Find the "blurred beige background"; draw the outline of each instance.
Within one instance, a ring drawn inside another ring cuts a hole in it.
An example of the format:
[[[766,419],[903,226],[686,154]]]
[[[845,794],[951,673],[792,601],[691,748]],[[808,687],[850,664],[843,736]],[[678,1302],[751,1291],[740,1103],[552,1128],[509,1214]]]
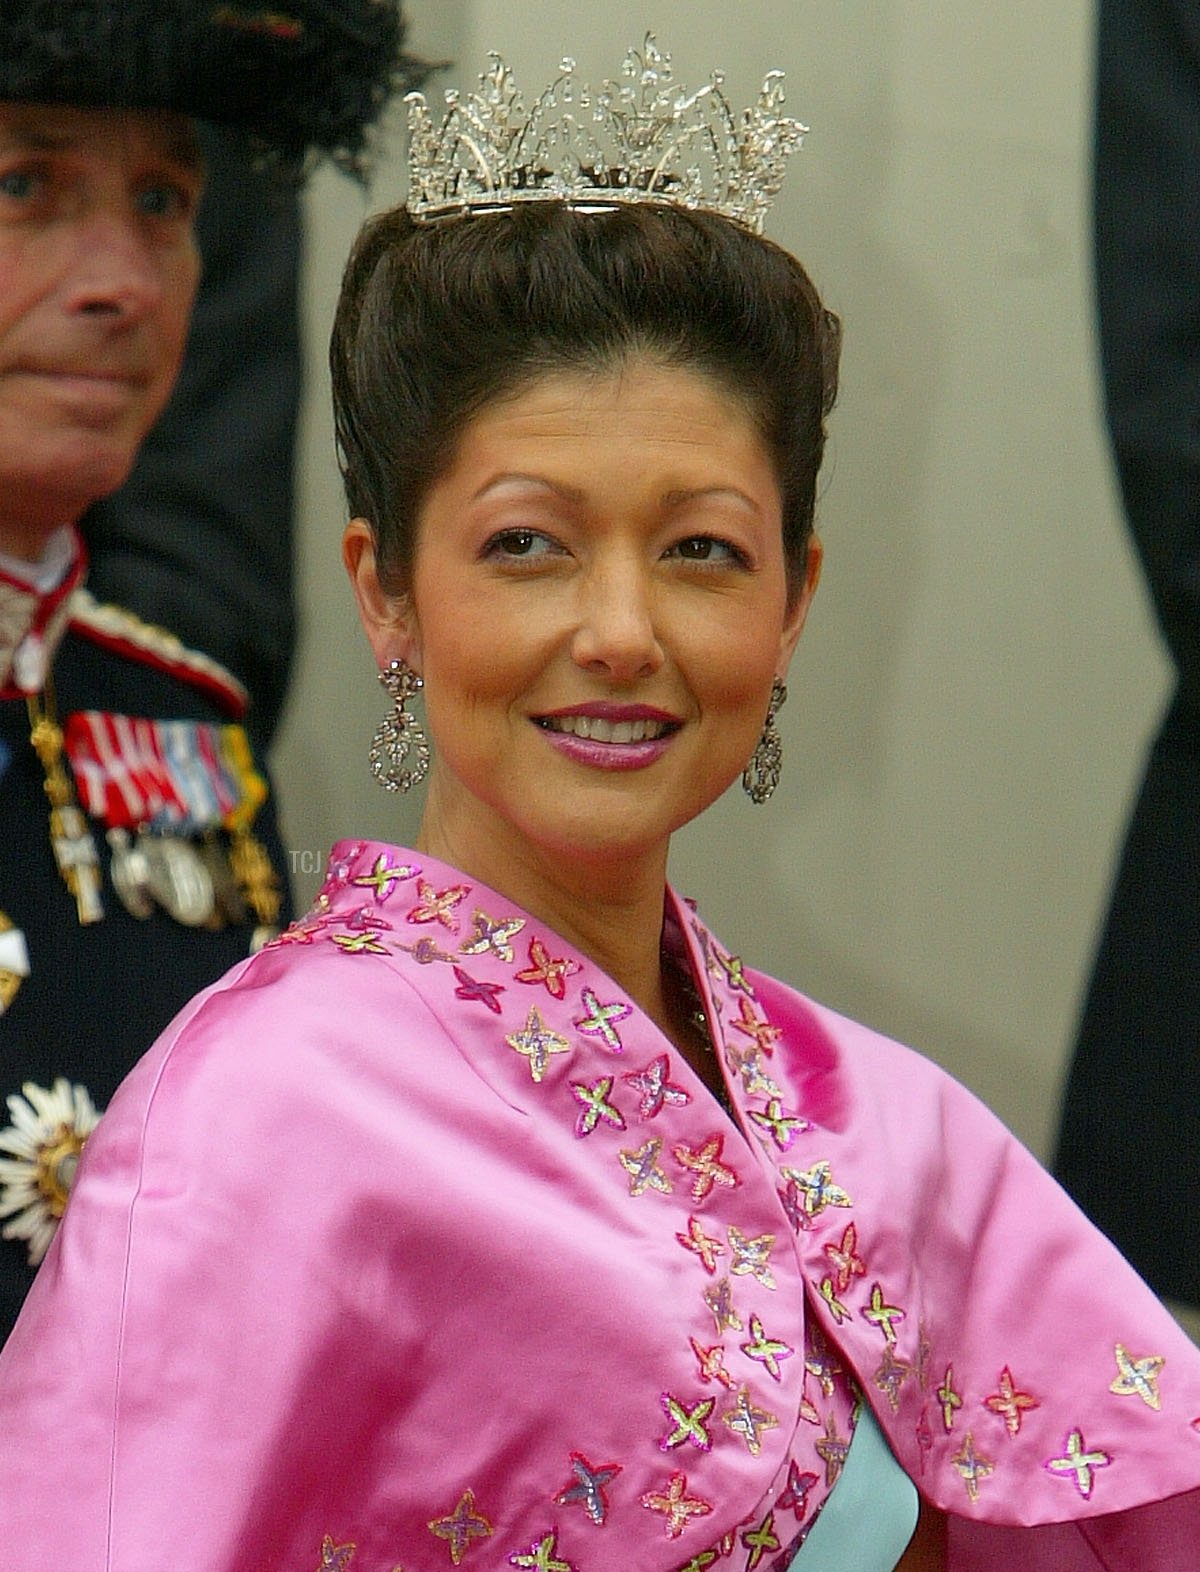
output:
[[[1077,1004],[1127,802],[1166,676],[1117,508],[1100,417],[1092,328],[1087,226],[1091,13],[1067,0],[1015,0],[996,11],[942,0],[671,0],[578,7],[546,0],[408,0],[415,48],[458,63],[435,86],[474,80],[490,47],[503,50],[523,86],[537,90],[566,52],[593,78],[616,73],[625,48],[653,26],[685,82],[723,64],[734,103],[746,102],[770,67],[787,70],[789,111],[812,126],[769,230],[803,259],[845,327],[843,378],[818,519],[827,545],[824,580],[792,674],[783,787],[758,810],[736,789],[677,842],[674,878],[746,959],[927,1052],[980,1092],[1027,1141],[1044,1153]],[[403,133],[398,115],[369,196],[323,174],[309,192],[308,316],[311,365],[301,467],[301,580],[305,635],[284,736],[274,760],[300,896],[312,893],[329,840],[343,834],[412,837],[420,805],[387,797],[367,775],[366,745],[384,706],[338,561],[344,507],[334,465],[324,357],[340,268],[362,216],[403,196]]]

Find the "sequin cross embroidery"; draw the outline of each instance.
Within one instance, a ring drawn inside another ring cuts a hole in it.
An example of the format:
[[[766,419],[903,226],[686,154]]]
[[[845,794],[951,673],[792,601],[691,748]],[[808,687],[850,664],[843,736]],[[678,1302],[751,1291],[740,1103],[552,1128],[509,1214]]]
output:
[[[691,1097],[687,1090],[669,1080],[669,1057],[665,1053],[651,1061],[643,1070],[624,1074],[622,1079],[640,1094],[639,1112],[642,1118],[648,1120],[658,1115],[665,1105],[683,1106],[691,1102]]]
[[[579,970],[578,963],[570,958],[557,959],[552,957],[541,939],[535,936],[530,939],[528,952],[529,965],[515,974],[516,981],[531,985],[544,984],[550,995],[559,1001],[565,997],[565,979]]]
[[[985,1406],[992,1412],[1003,1418],[1008,1432],[1012,1436],[1019,1435],[1024,1412],[1040,1407],[1037,1400],[1017,1387],[1009,1367],[1005,1366],[1000,1374],[997,1391],[984,1399]]]
[[[1113,1349],[1119,1374],[1108,1389],[1117,1396],[1134,1395],[1140,1397],[1147,1406],[1155,1410],[1160,1410],[1161,1399],[1158,1387],[1158,1377],[1165,1363],[1165,1356],[1149,1356],[1138,1358],[1131,1356],[1123,1344],[1117,1343]]]
[[[375,893],[376,899],[382,902],[389,898],[397,884],[415,877],[420,871],[420,867],[392,863],[386,852],[380,852],[369,872],[355,877],[352,882],[355,886],[370,887]]]
[[[581,997],[586,1012],[584,1016],[574,1020],[573,1024],[583,1033],[600,1038],[608,1049],[615,1053],[623,1052],[623,1042],[613,1023],[632,1015],[632,1006],[622,1001],[612,1001],[604,1004],[590,987],[583,987]]]
[[[613,1077],[603,1077],[592,1084],[571,1082],[571,1094],[582,1107],[575,1124],[575,1135],[580,1138],[590,1135],[601,1121],[618,1130],[626,1129],[625,1117],[609,1100],[614,1084]]]
[[[713,1510],[711,1503],[700,1497],[688,1495],[687,1477],[684,1473],[677,1471],[672,1473],[664,1489],[643,1494],[639,1500],[646,1509],[662,1514],[665,1520],[665,1528],[668,1539],[678,1538],[695,1518],[708,1515]]]
[[[674,1145],[672,1151],[675,1161],[692,1175],[690,1189],[693,1201],[697,1204],[702,1203],[717,1185],[730,1190],[740,1184],[740,1179],[734,1170],[722,1161],[724,1135],[711,1134],[701,1145],[693,1148],[681,1143]]]
[[[453,1565],[458,1566],[472,1546],[472,1541],[490,1537],[494,1531],[491,1524],[477,1511],[473,1491],[468,1488],[462,1495],[452,1513],[446,1516],[429,1521],[428,1528],[437,1537],[447,1542]]]
[[[530,1010],[524,1028],[518,1032],[507,1035],[505,1040],[515,1051],[528,1059],[533,1081],[541,1083],[553,1056],[571,1052],[571,1045],[567,1040],[547,1027],[537,1007],[533,1006]]]
[[[510,941],[515,934],[525,927],[525,918],[511,918],[493,919],[477,908],[472,915],[472,935],[460,945],[460,953],[475,955],[493,954],[502,961],[510,963],[514,960],[514,954]]]
[[[594,1466],[582,1453],[573,1451],[570,1455],[573,1477],[554,1498],[558,1504],[569,1505],[577,1502],[582,1506],[593,1523],[600,1527],[605,1523],[609,1509],[609,1502],[606,1488],[622,1470],[622,1465],[612,1462]]]
[[[331,1537],[325,1536],[322,1546],[320,1560],[317,1572],[345,1572],[353,1559],[357,1547],[353,1542],[337,1546]]]
[[[552,1530],[542,1536],[540,1540],[534,1542],[526,1553],[515,1553],[509,1556],[509,1561],[514,1567],[533,1569],[533,1572],[577,1572],[573,1564],[558,1557],[556,1532]]]
[[[419,879],[418,884],[418,903],[407,913],[407,920],[413,924],[436,923],[453,932],[457,932],[458,922],[455,909],[468,895],[471,887],[467,885],[452,886],[438,892],[427,880]]]
[[[697,1449],[707,1452],[712,1448],[712,1437],[705,1423],[711,1416],[717,1400],[713,1397],[701,1399],[690,1408],[669,1393],[663,1393],[660,1400],[663,1409],[673,1427],[659,1441],[660,1450],[669,1451],[690,1442]]]
[[[1094,1487],[1096,1470],[1112,1464],[1112,1457],[1099,1448],[1088,1449],[1080,1430],[1076,1428],[1069,1433],[1064,1442],[1065,1455],[1049,1459],[1043,1465],[1047,1470],[1061,1476],[1071,1476],[1080,1496],[1090,1498]]]

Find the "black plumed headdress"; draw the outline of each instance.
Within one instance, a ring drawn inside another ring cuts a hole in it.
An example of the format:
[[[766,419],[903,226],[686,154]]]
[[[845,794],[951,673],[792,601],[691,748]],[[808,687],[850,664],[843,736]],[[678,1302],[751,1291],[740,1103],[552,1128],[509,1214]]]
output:
[[[87,107],[168,109],[220,123],[242,126],[278,163],[297,171],[314,152],[360,172],[369,130],[394,90],[417,85],[427,68],[403,50],[405,27],[398,0],[0,0],[0,100],[69,103]]]

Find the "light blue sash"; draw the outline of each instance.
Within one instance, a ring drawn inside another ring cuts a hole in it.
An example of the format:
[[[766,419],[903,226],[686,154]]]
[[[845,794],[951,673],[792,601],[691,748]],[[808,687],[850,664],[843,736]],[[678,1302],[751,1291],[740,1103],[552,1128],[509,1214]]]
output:
[[[843,1470],[789,1572],[893,1572],[916,1527],[919,1503],[916,1489],[893,1456],[868,1406],[864,1401]]]

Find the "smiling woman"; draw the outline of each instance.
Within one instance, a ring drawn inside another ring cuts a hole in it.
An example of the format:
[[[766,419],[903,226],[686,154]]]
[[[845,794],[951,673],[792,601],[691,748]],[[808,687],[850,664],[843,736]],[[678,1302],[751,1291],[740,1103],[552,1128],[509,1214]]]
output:
[[[617,84],[588,97],[616,146],[581,128],[571,68],[527,111],[502,64],[436,129],[415,103],[410,207],[369,222],[348,264],[332,344],[338,443],[351,513],[342,548],[368,638],[395,704],[372,753],[384,782],[404,788],[423,770],[427,746],[407,704],[423,688],[434,763],[417,847],[341,841],[312,912],[188,1008],[133,1074],[88,1145],[50,1264],[0,1365],[0,1473],[21,1501],[68,1497],[75,1521],[29,1511],[14,1536],[31,1562],[133,1572],[176,1566],[384,1571],[403,1565],[581,1572],[813,1568],[1186,1572],[1200,1531],[1200,1358],[1127,1267],[981,1105],[927,1062],[753,970],[665,883],[669,839],[739,777],[761,802],[780,768],[774,717],[820,571],[813,496],[836,379],[838,330],[800,264],[756,232],[800,127],[780,117],[777,79],[739,120],[711,84],[685,95],[650,39]],[[63,1432],[76,1440],[64,1458],[29,1439]]]

